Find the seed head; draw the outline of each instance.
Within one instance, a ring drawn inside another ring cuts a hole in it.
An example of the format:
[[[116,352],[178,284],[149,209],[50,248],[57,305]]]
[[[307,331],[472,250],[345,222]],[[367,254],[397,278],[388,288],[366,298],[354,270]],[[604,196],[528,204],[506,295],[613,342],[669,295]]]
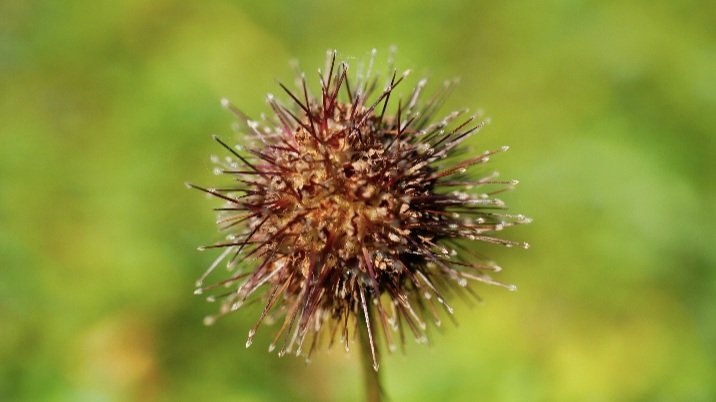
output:
[[[466,150],[458,146],[488,123],[462,109],[435,120],[436,113],[454,82],[446,82],[428,101],[421,101],[426,80],[421,80],[405,98],[398,98],[393,91],[409,73],[398,74],[390,65],[385,85],[379,88],[380,78],[371,73],[373,58],[365,74],[359,72],[353,83],[347,63],[336,63],[336,52],[328,52],[326,74],[320,72],[320,92],[316,97],[309,91],[304,74],[297,79],[297,91],[278,83],[289,99],[287,106],[271,94],[266,98],[273,115],[255,122],[224,99],[221,104],[237,116],[240,130],[247,135],[246,148],[213,138],[229,152],[225,158],[213,157],[216,174],[230,178],[226,188],[205,188],[189,185],[225,202],[218,210],[218,226],[228,234],[225,241],[200,248],[224,250],[197,282],[196,295],[227,287],[229,292],[211,292],[208,301],[221,300],[220,312],[205,319],[207,324],[253,300],[260,300],[265,307],[248,336],[248,348],[261,322],[281,320],[270,350],[278,348],[280,356],[294,351],[309,357],[320,341],[333,345],[338,337],[348,350],[350,334],[360,322],[367,327],[376,370],[375,337],[379,327],[391,351],[410,334],[418,341],[425,341],[428,322],[441,325],[440,309],[453,313],[444,295],[459,292],[478,297],[468,285],[469,280],[516,289],[489,276],[501,268],[464,245],[463,239],[527,248],[527,244],[498,238],[494,233],[515,224],[528,223],[530,218],[502,213],[506,204],[493,196],[514,186],[517,181],[497,181],[497,173],[470,177],[468,169],[487,163],[493,155],[506,151],[507,147],[455,159]],[[231,272],[228,278],[206,286],[203,281],[224,261]],[[485,189],[479,194],[467,189]]]

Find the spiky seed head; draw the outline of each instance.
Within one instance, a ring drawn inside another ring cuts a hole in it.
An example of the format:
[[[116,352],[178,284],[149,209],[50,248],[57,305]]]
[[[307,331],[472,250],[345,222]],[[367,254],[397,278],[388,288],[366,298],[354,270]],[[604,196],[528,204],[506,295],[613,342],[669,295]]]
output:
[[[527,248],[527,244],[498,238],[493,234],[509,226],[530,222],[528,217],[503,213],[506,205],[493,195],[512,188],[517,181],[497,181],[497,173],[470,177],[469,168],[487,163],[492,155],[508,150],[504,147],[455,161],[461,143],[488,122],[466,114],[466,109],[450,113],[441,119],[433,119],[453,83],[447,82],[425,102],[421,102],[425,79],[391,108],[388,102],[397,100],[394,90],[409,73],[390,72],[384,86],[379,90],[379,77],[371,73],[372,57],[367,72],[351,82],[348,63],[336,63],[336,52],[328,52],[326,73],[320,77],[320,94],[312,96],[302,73],[297,80],[297,91],[280,84],[291,104],[286,106],[271,94],[266,99],[274,115],[255,122],[223,98],[221,104],[235,114],[249,146],[232,146],[217,136],[213,137],[228,151],[226,158],[212,157],[216,173],[231,179],[227,188],[206,188],[190,185],[225,202],[218,210],[218,226],[227,233],[226,240],[200,249],[224,249],[197,283],[196,294],[204,294],[218,288],[228,288],[228,292],[213,292],[207,300],[221,300],[220,312],[205,319],[207,325],[253,299],[263,300],[264,308],[245,345],[250,346],[260,324],[270,318],[283,317],[269,350],[279,349],[279,356],[295,351],[309,356],[321,340],[332,346],[339,337],[348,349],[350,333],[360,321],[366,325],[373,353],[375,333],[380,329],[391,351],[395,349],[397,336],[402,344],[409,331],[418,342],[425,341],[428,321],[440,326],[440,307],[451,315],[453,311],[443,294],[461,292],[477,297],[467,285],[469,280],[515,289],[491,278],[489,273],[501,270],[495,263],[477,255],[460,242],[464,239]],[[232,272],[227,279],[208,285],[203,282],[223,261]],[[483,193],[466,192],[472,188],[486,189]]]

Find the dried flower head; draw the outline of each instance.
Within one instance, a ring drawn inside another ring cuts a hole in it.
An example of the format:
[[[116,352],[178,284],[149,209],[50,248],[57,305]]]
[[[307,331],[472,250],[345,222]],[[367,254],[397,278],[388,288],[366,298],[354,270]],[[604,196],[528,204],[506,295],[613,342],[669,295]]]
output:
[[[393,91],[410,73],[396,74],[389,60],[389,74],[383,90],[378,90],[379,78],[372,73],[373,56],[364,74],[359,71],[352,83],[347,63],[336,63],[336,52],[328,52],[325,74],[320,72],[320,95],[312,96],[303,74],[299,75],[296,92],[279,83],[291,102],[286,105],[270,94],[267,101],[274,114],[255,122],[224,99],[221,103],[238,117],[240,130],[251,136],[246,147],[232,146],[214,136],[229,154],[224,158],[213,157],[216,173],[231,178],[231,185],[224,188],[205,188],[189,185],[224,201],[218,212],[218,225],[229,234],[223,242],[199,248],[224,250],[197,282],[196,295],[218,288],[229,288],[228,292],[209,296],[210,301],[221,300],[220,312],[205,319],[207,324],[254,299],[263,300],[264,309],[248,336],[247,348],[263,320],[283,318],[269,350],[279,349],[279,355],[293,351],[310,355],[320,341],[333,344],[338,337],[348,349],[349,333],[365,324],[376,370],[375,336],[379,327],[391,352],[409,331],[418,341],[426,341],[427,321],[441,325],[439,309],[454,312],[445,299],[447,293],[465,293],[477,297],[467,285],[469,280],[515,289],[490,277],[501,268],[462,244],[463,239],[527,248],[527,244],[494,237],[494,233],[512,225],[530,222],[525,216],[502,213],[506,205],[494,195],[511,188],[517,181],[497,181],[497,173],[470,178],[467,172],[471,167],[487,163],[493,154],[506,151],[507,147],[456,160],[466,149],[457,147],[487,123],[461,110],[433,120],[453,82],[448,82],[426,101],[420,100],[427,80],[420,80],[406,99],[398,98]],[[227,279],[206,286],[203,281],[225,260],[232,273]],[[466,192],[472,188],[485,190],[480,193]]]

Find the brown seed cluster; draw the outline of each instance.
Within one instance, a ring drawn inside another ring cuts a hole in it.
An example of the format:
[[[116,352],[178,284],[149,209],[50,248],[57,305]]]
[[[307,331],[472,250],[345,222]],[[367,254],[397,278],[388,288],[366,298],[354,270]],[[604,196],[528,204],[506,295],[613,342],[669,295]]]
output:
[[[230,154],[223,160],[215,156],[216,173],[232,178],[230,187],[209,189],[190,185],[224,201],[218,212],[218,225],[228,233],[227,240],[201,249],[218,248],[224,250],[197,283],[196,295],[220,288],[228,288],[228,292],[209,295],[209,301],[222,300],[219,314],[207,317],[206,324],[252,300],[262,300],[264,308],[256,324],[249,332],[247,348],[261,323],[283,317],[269,350],[279,347],[279,355],[294,351],[299,356],[306,347],[308,357],[321,341],[331,345],[339,338],[348,349],[350,336],[359,324],[366,325],[375,364],[375,336],[379,327],[391,352],[410,333],[417,341],[424,341],[428,321],[440,326],[440,308],[453,313],[444,296],[454,293],[475,296],[467,280],[515,288],[492,279],[488,273],[499,271],[499,266],[475,253],[463,243],[465,239],[525,248],[528,244],[497,238],[493,234],[509,226],[530,222],[528,217],[503,213],[504,203],[493,195],[511,188],[516,181],[498,181],[494,173],[475,178],[467,175],[468,168],[486,163],[494,153],[506,151],[507,147],[455,160],[464,149],[457,146],[487,123],[460,110],[434,121],[434,116],[452,85],[448,82],[426,102],[420,102],[426,81],[420,81],[406,99],[397,99],[397,106],[388,106],[395,88],[408,74],[391,73],[382,91],[377,92],[378,78],[369,72],[350,83],[347,63],[336,64],[334,52],[328,54],[326,74],[321,74],[319,97],[312,96],[302,75],[298,78],[295,92],[280,84],[292,102],[288,107],[269,94],[268,102],[274,115],[254,122],[227,101],[221,102],[238,116],[240,128],[251,136],[249,148],[233,147],[214,137]],[[224,260],[232,275],[219,282],[205,286],[205,278]]]

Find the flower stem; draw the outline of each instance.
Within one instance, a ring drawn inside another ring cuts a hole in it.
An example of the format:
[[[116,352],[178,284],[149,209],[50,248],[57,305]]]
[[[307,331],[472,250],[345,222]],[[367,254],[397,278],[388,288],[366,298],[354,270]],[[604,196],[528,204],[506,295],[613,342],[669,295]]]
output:
[[[380,402],[382,399],[382,391],[379,373],[376,365],[379,361],[379,354],[377,349],[377,345],[373,341],[373,350],[371,347],[371,335],[367,323],[368,322],[372,321],[372,311],[368,308],[368,315],[366,323],[365,317],[361,317],[361,322],[359,326],[359,340],[361,352],[361,357],[365,391],[365,400],[368,402]],[[373,353],[375,353],[375,363],[373,360]]]

